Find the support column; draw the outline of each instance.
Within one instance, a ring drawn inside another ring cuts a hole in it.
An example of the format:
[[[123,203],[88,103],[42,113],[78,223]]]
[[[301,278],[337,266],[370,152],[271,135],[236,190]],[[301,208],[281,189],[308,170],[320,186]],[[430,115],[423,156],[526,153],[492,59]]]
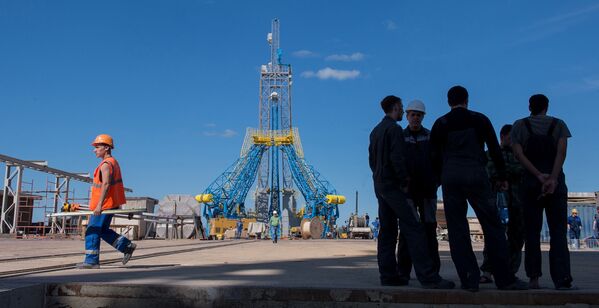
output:
[[[3,197],[0,219],[0,234],[15,234],[17,230],[18,222],[19,207],[18,207],[21,196],[21,191],[23,168],[22,166],[14,166],[7,163],[4,180]],[[16,176],[16,187],[12,187]],[[11,202],[8,198],[12,198]]]
[[[68,183],[68,179],[57,175],[54,190],[54,196],[53,201],[54,213],[58,213],[62,203],[66,202],[62,195],[62,189],[65,184]],[[51,234],[55,234],[59,233],[64,234],[64,224],[65,218],[61,219],[62,223],[58,223],[58,218],[54,217],[52,219],[52,223]]]

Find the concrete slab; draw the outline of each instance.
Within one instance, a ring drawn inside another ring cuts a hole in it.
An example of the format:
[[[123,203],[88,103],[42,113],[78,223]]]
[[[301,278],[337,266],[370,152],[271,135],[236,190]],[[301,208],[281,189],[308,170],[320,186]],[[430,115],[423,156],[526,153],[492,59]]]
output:
[[[564,305],[570,303],[599,305],[599,284],[595,282],[599,270],[596,266],[599,251],[571,252],[572,267],[575,284],[581,288],[576,291],[554,291],[549,276],[547,252],[544,253],[542,285],[545,289],[522,292],[496,291],[493,285],[481,285],[481,292],[474,294],[462,290],[442,291],[421,290],[415,278],[410,282],[410,286],[396,288],[379,286],[376,258],[376,243],[368,240],[335,240],[281,241],[276,245],[268,241],[247,242],[242,240],[243,244],[133,260],[127,266],[105,265],[99,270],[66,270],[0,279],[0,287],[21,286],[25,284],[45,284],[47,298],[57,303],[90,297],[116,303],[108,295],[112,293],[127,299],[122,302],[131,304],[135,297],[148,299],[153,297],[141,291],[151,286],[169,294],[190,293],[195,299],[198,291],[202,294],[222,294],[214,297],[206,297],[214,304],[229,300],[229,304],[235,304],[235,298],[265,293],[255,299],[255,303],[271,302],[302,303],[321,301],[332,303],[355,303],[370,304],[387,302],[438,305],[446,304],[545,305]],[[138,246],[149,250],[140,250],[140,255],[154,251],[176,251],[184,248],[173,247],[174,241],[140,241]],[[446,242],[441,242],[442,276],[458,283],[457,275],[451,261]],[[80,251],[83,242],[74,241],[75,245],[62,243],[60,247],[66,251]],[[19,262],[0,262],[0,272],[8,266],[16,266]],[[212,245],[221,243],[216,241],[198,243],[194,245]],[[476,249],[480,261],[482,244],[477,244]],[[56,290],[78,290],[64,295]],[[123,285],[132,293],[123,292]],[[338,294],[353,294],[346,298]],[[525,279],[523,268],[519,275]],[[170,296],[174,301],[178,296]],[[37,261],[46,262],[47,258]],[[190,242],[180,242],[185,245]]]

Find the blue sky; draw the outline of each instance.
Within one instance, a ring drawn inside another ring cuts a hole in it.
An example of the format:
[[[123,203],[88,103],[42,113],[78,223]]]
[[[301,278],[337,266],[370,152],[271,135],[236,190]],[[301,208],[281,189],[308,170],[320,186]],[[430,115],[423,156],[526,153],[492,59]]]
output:
[[[273,18],[280,18],[284,62],[292,64],[294,72],[293,121],[300,130],[306,157],[340,192],[348,196],[348,203],[340,207],[343,218],[353,210],[355,190],[360,191],[360,206],[372,214],[377,210],[367,160],[368,132],[382,117],[379,100],[390,93],[408,100],[419,98],[426,103],[428,112],[424,122],[429,128],[437,117],[447,112],[446,89],[459,83],[470,90],[470,108],[488,114],[496,129],[526,115],[529,95],[544,92],[550,99],[550,113],[566,120],[572,133],[565,170],[570,191],[598,191],[596,172],[599,168],[597,135],[599,106],[599,40],[599,3],[592,1],[386,1],[373,2],[361,1],[1,1],[0,6],[0,103],[3,117],[0,127],[4,135],[0,153],[21,159],[47,159],[53,167],[74,171],[93,171],[97,163],[88,144],[97,133],[109,133],[116,138],[115,156],[122,164],[126,186],[133,188],[135,196],[149,196],[159,199],[169,193],[198,194],[238,157],[246,127],[257,127],[259,66],[269,61],[269,49],[265,39]]]

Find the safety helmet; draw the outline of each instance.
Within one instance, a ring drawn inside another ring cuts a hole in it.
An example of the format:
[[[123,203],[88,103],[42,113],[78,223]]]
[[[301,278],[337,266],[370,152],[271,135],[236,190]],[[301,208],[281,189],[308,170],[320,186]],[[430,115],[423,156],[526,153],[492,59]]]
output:
[[[417,111],[421,112],[425,114],[426,112],[424,103],[420,100],[412,100],[408,105],[406,109],[404,110],[409,111]]]
[[[276,210],[274,212],[273,210],[273,215],[277,215],[278,214]]]
[[[97,136],[92,143],[92,146],[95,146],[99,144],[105,144],[109,146],[110,146],[110,148],[114,149],[114,147],[113,138],[109,135],[105,134],[101,134]]]
[[[571,210],[571,213],[574,213],[572,214],[576,213],[577,214],[578,213],[577,208],[576,210],[575,208]]]

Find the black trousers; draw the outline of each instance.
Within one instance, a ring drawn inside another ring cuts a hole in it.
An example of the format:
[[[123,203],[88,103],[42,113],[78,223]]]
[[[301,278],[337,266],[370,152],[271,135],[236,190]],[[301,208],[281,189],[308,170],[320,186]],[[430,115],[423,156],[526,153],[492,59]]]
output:
[[[541,191],[539,185],[531,185],[537,179],[529,178],[525,184],[522,194],[525,205],[524,210],[524,215],[526,223],[525,268],[528,277],[534,278],[542,276],[541,266],[542,262],[540,243],[540,235],[543,223],[543,211],[545,211],[550,235],[550,249],[549,253],[550,271],[551,277],[556,287],[570,285],[572,281],[570,266],[570,258],[567,240],[567,189],[564,184],[558,184],[558,188],[556,193],[544,197],[540,197]],[[561,178],[561,183],[564,183]]]
[[[381,282],[392,281],[399,279],[397,257],[396,253],[397,247],[398,227],[400,228],[405,237],[408,247],[409,253],[414,263],[414,267],[417,278],[421,283],[436,283],[442,279],[435,270],[426,245],[426,238],[424,234],[424,228],[412,207],[408,206],[405,194],[401,191],[397,185],[375,183],[375,192],[379,205],[378,211],[380,223],[380,229],[377,244],[377,257]]]
[[[442,175],[442,186],[445,212],[448,228],[448,235],[452,259],[455,265],[463,287],[479,286],[480,272],[475,254],[472,249],[469,226],[467,219],[468,202],[472,206],[483,230],[490,264],[493,270],[492,272],[495,278],[495,284],[499,287],[506,286],[514,282],[516,277],[509,269],[508,261],[509,259],[508,248],[505,231],[505,227],[501,224],[498,212],[485,168],[480,164],[466,162],[462,164],[458,163],[444,164]]]
[[[440,269],[440,260],[438,248],[437,233],[436,210],[436,198],[411,198],[407,200],[410,207],[411,205],[419,214],[420,221],[423,225],[426,239],[426,245],[433,262],[433,269],[438,273]],[[399,275],[401,279],[409,280],[412,267],[412,259],[409,254],[407,241],[404,232],[400,231],[398,253],[398,263]]]
[[[520,186],[516,185],[511,185],[508,194],[508,212],[509,220],[507,226],[507,235],[509,255],[509,263],[511,272],[515,274],[518,272],[522,261],[522,250],[524,246],[525,233],[524,222],[524,205],[521,200]],[[480,269],[482,272],[493,272],[488,258],[488,254],[486,246],[483,252],[484,259]]]

